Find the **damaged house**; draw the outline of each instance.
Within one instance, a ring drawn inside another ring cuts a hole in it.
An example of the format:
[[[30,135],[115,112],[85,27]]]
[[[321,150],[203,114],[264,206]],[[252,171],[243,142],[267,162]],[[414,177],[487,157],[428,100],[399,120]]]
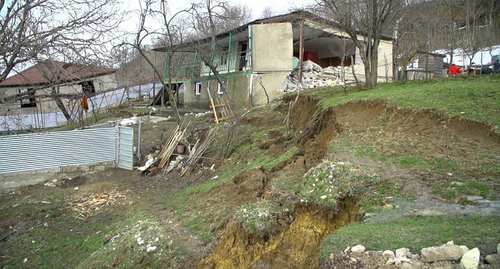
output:
[[[60,106],[63,105],[71,118],[76,118],[84,92],[90,97],[117,87],[115,76],[117,69],[94,66],[89,66],[53,61],[42,61],[13,76],[6,79],[0,83],[0,100],[2,104],[0,130],[4,130],[15,127],[12,119],[17,118],[26,125],[53,126],[58,124],[48,124],[51,120],[57,123],[65,123],[67,118],[62,114]],[[60,101],[58,105],[56,99]]]
[[[305,11],[297,11],[287,14],[254,21],[227,32],[216,35],[216,49],[212,52],[211,61],[225,83],[235,105],[242,107],[252,105],[263,104],[299,87],[302,80],[304,88],[341,85],[353,83],[355,78],[364,82],[364,67],[358,50],[346,33],[341,30],[335,23]],[[199,55],[200,44],[209,43],[211,38],[184,43],[177,48],[177,65],[169,67],[165,62],[164,73],[169,70],[174,89],[178,89],[183,98],[182,102],[186,107],[207,109],[210,105],[208,89],[212,97],[225,95],[210,68],[201,61]],[[379,81],[391,81],[393,72],[393,40],[385,37],[381,41],[379,48],[379,60],[378,67]],[[154,48],[155,53],[172,53],[172,48],[165,46]]]

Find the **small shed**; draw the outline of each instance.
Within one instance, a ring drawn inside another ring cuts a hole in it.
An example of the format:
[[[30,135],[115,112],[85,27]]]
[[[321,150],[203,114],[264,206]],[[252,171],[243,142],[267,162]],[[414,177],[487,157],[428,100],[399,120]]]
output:
[[[436,53],[422,52],[418,52],[412,59],[409,65],[405,68],[403,76],[404,80],[411,80],[426,79],[441,78],[446,76],[446,71],[443,65],[443,60],[445,57],[445,55]]]

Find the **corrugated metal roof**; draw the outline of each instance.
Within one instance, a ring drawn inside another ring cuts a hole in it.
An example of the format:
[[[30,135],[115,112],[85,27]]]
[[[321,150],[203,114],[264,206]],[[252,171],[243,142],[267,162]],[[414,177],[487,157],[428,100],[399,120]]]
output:
[[[6,79],[0,83],[0,88],[4,87],[23,86],[30,86],[52,84],[74,81],[86,79],[108,74],[115,73],[118,69],[99,67],[95,67],[72,64],[55,61],[44,61],[46,62],[41,62],[13,76]]]

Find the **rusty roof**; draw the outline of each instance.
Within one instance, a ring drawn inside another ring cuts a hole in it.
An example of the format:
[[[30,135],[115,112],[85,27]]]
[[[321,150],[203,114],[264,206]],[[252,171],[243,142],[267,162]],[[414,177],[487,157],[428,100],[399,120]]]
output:
[[[13,76],[6,79],[0,83],[0,88],[20,86],[38,86],[63,83],[82,80],[108,74],[115,73],[117,69],[101,67],[80,65],[54,61],[43,61]]]

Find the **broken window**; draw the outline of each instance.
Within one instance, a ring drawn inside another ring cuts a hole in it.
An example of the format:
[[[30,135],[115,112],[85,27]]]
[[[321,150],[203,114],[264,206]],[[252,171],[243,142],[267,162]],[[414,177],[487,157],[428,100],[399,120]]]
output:
[[[82,91],[88,95],[91,95],[96,93],[96,92],[93,81],[84,81],[78,84],[81,86],[82,86]]]
[[[22,96],[20,101],[21,103],[21,108],[37,107],[36,106],[36,102],[35,89],[30,88],[28,89],[27,90],[27,95]],[[22,94],[21,90],[19,90],[19,94]]]
[[[201,95],[201,83],[196,83],[195,86],[195,95]]]

